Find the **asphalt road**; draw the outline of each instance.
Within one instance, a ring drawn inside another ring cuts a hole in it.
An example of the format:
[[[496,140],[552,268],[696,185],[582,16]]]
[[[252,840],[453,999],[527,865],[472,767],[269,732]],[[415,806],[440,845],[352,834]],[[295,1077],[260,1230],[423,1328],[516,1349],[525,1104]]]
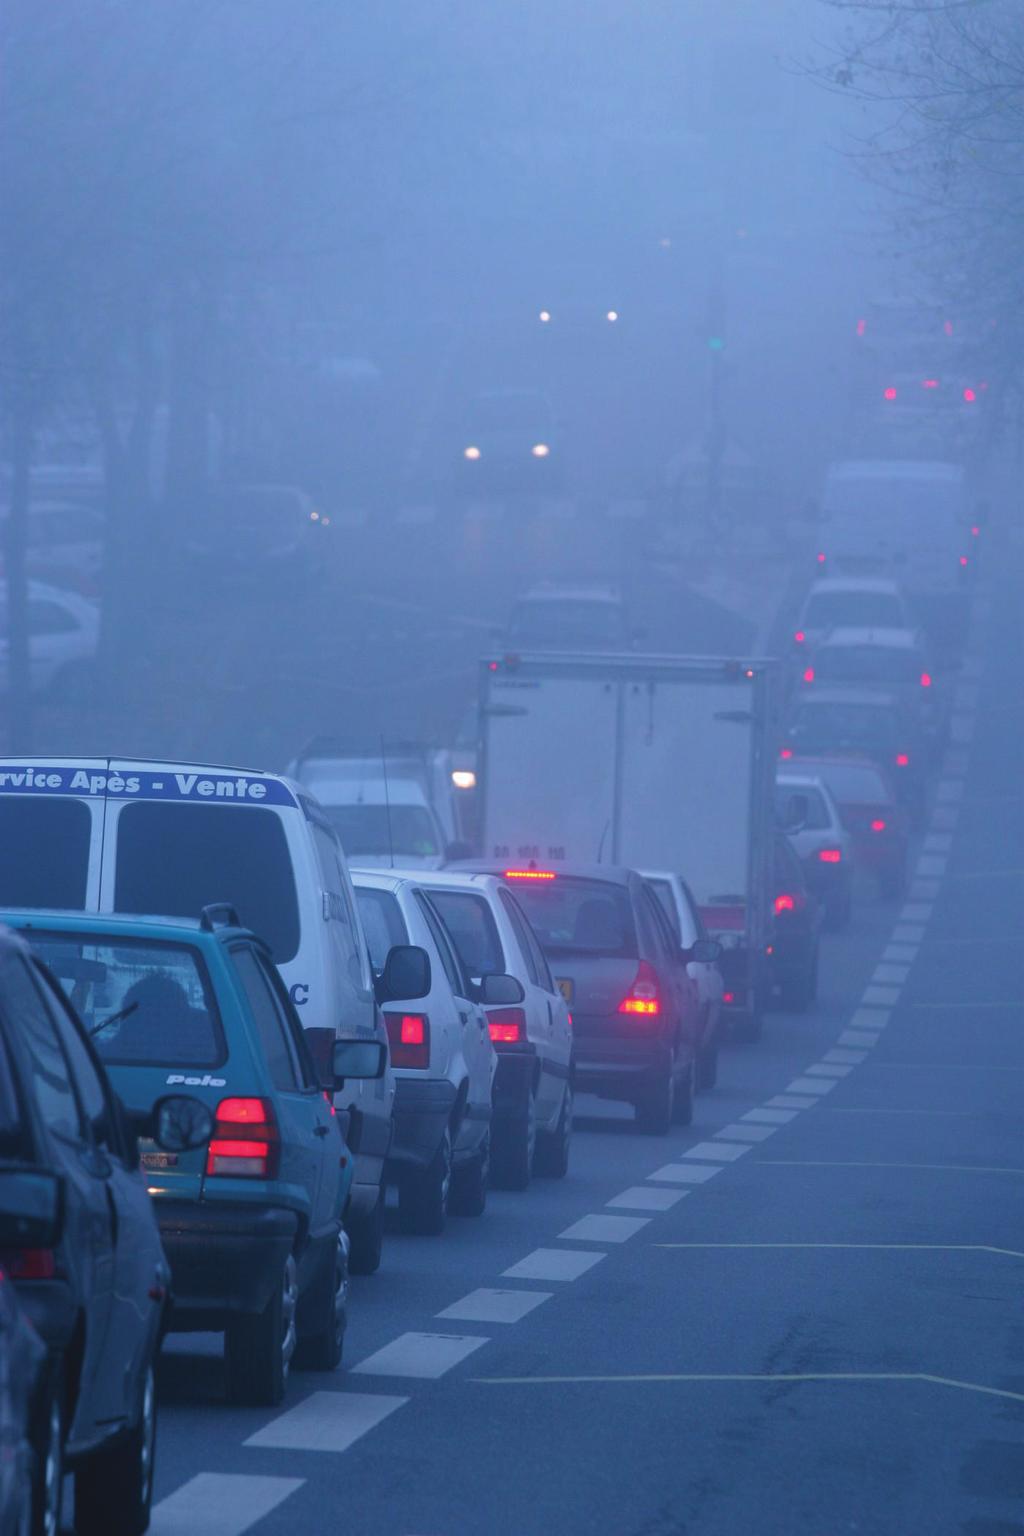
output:
[[[953,731],[910,891],[891,906],[865,896],[848,931],[825,941],[820,1002],[806,1017],[772,1014],[762,1044],[725,1053],[717,1089],[699,1098],[694,1126],[660,1139],[641,1136],[616,1108],[584,1100],[569,1178],[519,1195],[494,1194],[482,1220],[452,1222],[441,1240],[388,1236],[383,1271],[354,1285],[345,1368],[334,1377],[294,1376],[282,1409],[243,1411],[225,1406],[220,1360],[202,1339],[175,1340],[163,1364],[154,1536],[282,1536],[299,1531],[381,1536],[450,1536],[457,1533],[665,1536],[865,1532],[873,1536],[1019,1536],[1024,1530],[1024,1327],[1020,1304],[1024,1257],[1024,966],[1020,916],[1024,881],[1023,729],[1018,545],[1003,548],[991,595],[979,594],[974,635],[956,697]]]

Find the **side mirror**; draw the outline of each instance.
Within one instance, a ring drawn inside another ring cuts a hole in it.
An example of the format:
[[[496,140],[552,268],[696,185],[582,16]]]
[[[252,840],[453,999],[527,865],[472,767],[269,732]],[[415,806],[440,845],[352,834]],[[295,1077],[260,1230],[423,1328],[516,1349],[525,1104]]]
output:
[[[721,958],[723,951],[723,946],[718,940],[710,938],[698,938],[688,952],[688,959],[697,963],[710,964],[717,962]]]
[[[211,1138],[214,1128],[214,1117],[208,1107],[199,1100],[183,1095],[172,1095],[158,1101],[154,1107],[152,1117],[152,1135],[158,1146],[172,1152],[192,1150],[205,1145]]]
[[[474,850],[471,844],[466,839],[456,839],[447,845],[445,852],[446,861],[450,863],[462,860],[471,859],[474,855]]]
[[[387,1049],[382,1042],[374,1040],[346,1039],[334,1041],[331,1059],[334,1091],[340,1091],[346,1079],[374,1080],[383,1076],[387,1061]]]
[[[395,945],[388,953],[383,970],[376,982],[377,1002],[395,1001],[413,1001],[427,996],[431,989],[431,968],[429,955],[421,946]]]
[[[508,974],[492,973],[483,976],[480,982],[475,988],[475,997],[478,1002],[486,1006],[514,1006],[522,1003],[525,998],[524,988],[518,979]]]
[[[51,1249],[58,1243],[62,1234],[64,1218],[64,1185],[59,1175],[45,1168],[25,1167],[0,1168],[0,1247]]]

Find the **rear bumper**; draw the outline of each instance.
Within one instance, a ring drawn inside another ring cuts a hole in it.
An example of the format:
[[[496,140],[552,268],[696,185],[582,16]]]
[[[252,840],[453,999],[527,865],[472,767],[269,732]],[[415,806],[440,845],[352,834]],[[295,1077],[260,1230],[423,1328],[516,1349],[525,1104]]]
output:
[[[236,1313],[257,1313],[263,1310],[280,1278],[282,1267],[294,1246],[299,1226],[297,1213],[281,1207],[199,1204],[160,1200],[155,1208],[162,1241],[171,1267],[174,1303],[169,1324],[173,1332],[222,1327],[227,1316]]]
[[[425,1079],[397,1078],[394,1111],[394,1135],[386,1165],[387,1177],[396,1177],[409,1168],[427,1166],[435,1155],[455,1106],[456,1092],[454,1085],[445,1079]]]
[[[669,1041],[663,1036],[632,1039],[596,1035],[588,1038],[585,1032],[585,1022],[574,1015],[576,1027],[574,1081],[578,1089],[611,1098],[630,1100],[652,1079],[662,1077],[672,1069],[673,1055]]]

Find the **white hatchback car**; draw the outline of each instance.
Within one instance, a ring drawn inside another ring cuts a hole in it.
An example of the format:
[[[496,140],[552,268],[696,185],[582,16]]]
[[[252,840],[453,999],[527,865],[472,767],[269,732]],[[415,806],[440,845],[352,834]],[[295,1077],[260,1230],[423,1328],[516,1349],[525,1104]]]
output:
[[[915,629],[916,625],[908,600],[899,585],[889,578],[825,578],[812,584],[800,609],[793,635],[794,648],[798,656],[805,654],[821,642],[830,630],[849,627]]]
[[[99,637],[99,611],[96,605],[77,594],[33,580],[28,582],[28,610],[30,682],[33,693],[48,693],[57,698],[73,700],[87,689],[92,678]],[[0,695],[9,688],[10,657],[10,624],[6,581],[0,580]]]
[[[360,916],[375,971],[380,973],[394,945],[417,945],[426,951],[431,961],[431,990],[419,1001],[390,1000],[383,1008],[396,1084],[394,1137],[386,1166],[386,1179],[398,1189],[400,1222],[406,1232],[430,1235],[442,1231],[448,1212],[479,1217],[485,1209],[489,1178],[492,1090],[498,1061],[478,988],[469,977],[423,890],[414,876],[374,870],[354,870],[353,879]],[[485,984],[491,996],[522,1000],[522,988],[511,977],[489,976]]]
[[[717,1077],[724,984],[718,960],[723,946],[708,935],[698,905],[683,877],[675,873],[659,871],[640,871],[642,877],[666,914],[687,961],[687,973],[698,989],[699,1023],[696,1084],[698,1088],[714,1087]]]
[[[479,986],[487,976],[509,974],[520,982],[524,995],[519,1005],[492,1004],[484,997],[490,1034],[499,1058],[494,1087],[492,1135],[492,1180],[498,1187],[525,1189],[533,1172],[562,1178],[568,1170],[573,1111],[573,1038],[569,1007],[556,986],[541,947],[509,883],[495,875],[455,870],[420,874],[421,883],[472,980]]]

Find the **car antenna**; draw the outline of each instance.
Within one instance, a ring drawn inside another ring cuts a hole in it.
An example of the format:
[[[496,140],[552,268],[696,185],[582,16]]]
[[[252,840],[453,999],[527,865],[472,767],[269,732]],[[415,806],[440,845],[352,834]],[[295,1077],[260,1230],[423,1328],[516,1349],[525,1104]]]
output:
[[[390,866],[393,870],[395,866],[389,787],[385,741],[382,733],[381,740],[381,754],[388,839]]]
[[[602,832],[597,851],[596,862],[599,864],[603,862],[603,851],[606,838],[611,824],[610,817],[606,822]]]

